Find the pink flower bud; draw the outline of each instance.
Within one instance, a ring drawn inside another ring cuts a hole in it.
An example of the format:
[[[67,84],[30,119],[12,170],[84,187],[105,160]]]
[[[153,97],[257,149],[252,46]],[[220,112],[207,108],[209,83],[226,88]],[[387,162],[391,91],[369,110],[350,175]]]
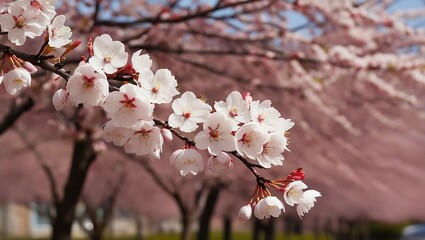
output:
[[[163,137],[166,141],[172,141],[173,137],[171,131],[165,128],[162,128],[161,131],[161,133]]]
[[[52,102],[54,106],[57,111],[60,111],[67,105],[68,101],[68,93],[66,90],[62,89],[58,89],[53,96],[52,101]]]
[[[246,92],[242,95],[243,97],[243,99],[248,106],[248,108],[253,100],[250,94],[250,92]]]
[[[30,73],[34,73],[37,72],[37,69],[32,63],[25,61],[22,66],[25,69]]]
[[[248,204],[244,206],[239,210],[238,217],[241,221],[242,220],[246,221],[249,220],[252,214],[252,208],[250,204]]]

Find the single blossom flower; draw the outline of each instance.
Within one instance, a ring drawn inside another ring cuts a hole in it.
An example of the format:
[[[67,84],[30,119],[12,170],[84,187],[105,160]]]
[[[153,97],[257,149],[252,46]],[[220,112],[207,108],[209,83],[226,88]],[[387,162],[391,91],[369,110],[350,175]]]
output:
[[[141,72],[148,70],[152,65],[152,61],[149,56],[148,54],[141,54],[142,50],[139,50],[133,54],[131,60],[133,67],[135,70],[135,71],[140,73]]]
[[[55,0],[18,0],[20,1],[15,1],[17,2],[23,7],[24,7],[26,12],[31,16],[33,21],[37,21],[38,22],[45,28],[50,22],[56,14],[55,7]]]
[[[307,188],[307,185],[301,181],[295,181],[290,183],[289,183],[287,187],[285,188],[284,197],[285,201],[288,205],[293,206],[294,204],[298,204],[297,208],[297,212],[300,217],[301,217],[306,213],[313,207],[317,197],[321,197],[321,195],[318,191],[314,190],[310,190],[304,191],[303,190]]]
[[[179,170],[179,171],[182,176],[186,176],[189,173],[195,175],[204,169],[204,161],[202,155],[195,149],[182,149],[176,151],[175,154],[173,153],[170,158],[170,165],[175,167],[175,168]]]
[[[170,103],[173,97],[179,93],[176,89],[177,85],[177,82],[175,78],[168,69],[160,69],[156,71],[155,75],[149,70],[143,71],[143,74],[139,74],[139,78],[138,81],[142,88],[149,97],[150,95],[150,102],[160,104],[163,103]]]
[[[274,107],[271,107],[271,102],[270,100],[266,100],[260,103],[260,101],[253,101],[250,106],[250,110],[252,119],[252,121],[259,124],[266,131],[271,132],[275,130],[277,125],[279,124],[279,120],[278,120],[281,115]]]
[[[71,38],[72,34],[70,27],[64,25],[65,23],[66,17],[63,15],[59,15],[54,18],[52,24],[48,26],[49,41],[48,44],[52,47],[56,48],[60,48],[72,42]]]
[[[286,138],[282,135],[275,133],[270,133],[269,135],[269,139],[267,143],[263,145],[263,149],[262,151],[257,157],[259,164],[265,168],[270,168],[272,164],[273,165],[282,165],[283,163],[284,158],[282,154],[284,152],[286,145]]]
[[[313,190],[308,190],[304,192],[303,197],[301,200],[301,201],[297,206],[297,212],[300,218],[311,209],[314,205],[317,197],[321,197],[322,196],[319,191]]]
[[[294,206],[294,204],[298,204],[300,203],[304,193],[303,190],[307,188],[307,186],[304,182],[300,181],[295,181],[290,183],[289,183],[287,187],[285,188],[284,197],[285,202],[290,206]]]
[[[222,152],[216,156],[211,156],[208,160],[208,166],[210,170],[214,173],[220,174],[224,174],[229,172],[233,169],[233,165],[234,166],[231,158],[228,153]]]
[[[235,135],[237,143],[236,148],[239,154],[246,156],[251,159],[255,159],[259,154],[263,152],[263,145],[267,143],[268,139],[268,134],[261,128],[259,124],[252,122],[250,122],[245,124],[237,131]]]
[[[111,142],[115,145],[118,146],[123,146],[129,139],[132,134],[132,133],[131,129],[122,127],[115,127],[112,122],[113,121],[109,121],[103,126],[102,131],[102,135],[103,139],[107,142]]]
[[[85,106],[96,106],[100,104],[105,98],[109,93],[109,84],[106,75],[102,72],[98,72],[92,65],[88,63],[89,64],[82,64],[76,68],[73,74],[68,81],[66,87],[70,97],[71,101],[76,104],[80,104],[81,103]]]
[[[18,67],[18,68],[13,69],[5,74],[3,76],[3,84],[6,90],[9,94],[14,95],[23,88],[25,87],[29,87],[31,84],[31,76],[29,72],[23,68],[22,67]]]
[[[153,109],[153,105],[151,105],[146,97],[144,96],[139,87],[131,84],[125,84],[120,87],[119,91],[111,92],[106,98],[102,106],[103,106],[104,110],[110,114],[113,124],[118,127],[130,127],[140,120],[150,121],[152,119]]]
[[[244,220],[245,221],[249,220],[252,215],[252,208],[250,204],[248,204],[244,206],[239,210],[238,217],[240,220]]]
[[[200,99],[197,98],[193,92],[187,92],[183,93],[181,97],[173,101],[172,106],[174,113],[171,114],[168,121],[169,125],[174,128],[180,128],[181,131],[186,132],[191,132],[195,131],[198,127],[198,123],[204,122],[205,120],[212,110],[210,106]]]
[[[132,127],[133,133],[129,140],[124,146],[125,150],[130,153],[134,153],[137,155],[148,155],[155,158],[159,158],[162,151],[163,142],[163,138],[158,127],[152,125],[155,123],[151,122],[140,121]]]
[[[125,50],[125,47],[123,43],[119,41],[113,41],[109,34],[103,34],[103,35],[96,37],[93,44],[93,51],[94,55],[88,60],[94,67],[100,71],[103,71],[108,74],[112,74],[116,72],[119,68],[124,66],[127,62],[128,54]]]
[[[276,197],[274,196],[269,196],[262,199],[255,205],[254,214],[258,219],[270,218],[270,216],[272,216],[276,218],[280,216],[282,210],[285,211],[283,203]]]
[[[222,101],[217,102],[214,104],[214,108],[215,108],[217,112],[221,112],[228,116],[229,118],[233,120],[234,124],[233,130],[237,130],[239,122],[240,123],[246,123],[250,121],[251,120],[251,116],[247,105],[242,96],[239,92],[235,91],[231,92],[226,99],[226,102]]]
[[[286,139],[286,134],[290,128],[291,129],[294,125],[294,121],[293,123],[291,119],[278,118],[275,122],[275,125],[273,130],[271,131],[277,133],[285,137]],[[285,149],[289,150],[286,148],[286,144],[285,147]],[[287,144],[287,141],[286,142]]]
[[[9,6],[8,12],[4,14],[0,14],[0,20],[1,30],[8,33],[8,40],[17,45],[23,45],[25,42],[27,37],[32,38],[39,36],[43,33],[44,29],[43,24],[34,20],[33,17],[27,9],[22,5],[21,1],[12,2]]]
[[[203,131],[199,132],[195,137],[194,140],[196,143],[196,147],[203,150],[208,149],[210,153],[217,155],[224,151],[234,151],[236,142],[235,138],[232,134],[232,120],[226,117],[223,113],[215,112],[207,117],[206,121],[203,125]]]

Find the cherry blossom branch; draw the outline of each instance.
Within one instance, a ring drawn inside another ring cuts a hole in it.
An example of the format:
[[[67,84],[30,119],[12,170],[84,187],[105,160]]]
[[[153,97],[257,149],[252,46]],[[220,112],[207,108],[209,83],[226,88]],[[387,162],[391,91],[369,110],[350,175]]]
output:
[[[40,57],[43,52],[45,48],[48,44],[48,41],[45,41],[41,47],[39,51],[35,56],[35,58],[40,58]]]
[[[69,72],[62,68],[58,68],[53,64],[45,60],[45,56],[35,55],[28,54],[11,48],[7,46],[0,44],[0,51],[9,52],[26,61],[27,61],[48,71],[54,72],[61,76],[67,81],[71,76]],[[261,176],[254,168],[263,168],[262,166],[257,164],[253,164],[249,162],[236,152],[229,152],[243,162],[246,167],[254,174],[257,180],[258,185],[265,189],[264,183],[271,181]],[[182,140],[187,144],[194,146],[196,142],[184,136],[179,132],[169,126],[167,122],[155,119],[155,124],[171,131],[174,135],[178,137]],[[207,53],[216,54],[216,52],[206,50],[203,52]],[[116,90],[114,87],[112,91]],[[234,54],[238,52],[233,52]]]
[[[271,181],[261,176],[255,168],[265,169],[264,168],[264,167],[258,164],[253,164],[248,161],[236,151],[231,151],[233,152],[228,152],[231,154],[241,161],[254,175],[256,177],[258,185],[259,185],[263,188],[266,188],[264,183],[270,183]],[[187,144],[191,146],[195,146],[195,142],[192,140],[182,135],[181,133],[169,126],[167,122],[156,119],[154,119],[155,125],[165,128],[171,131],[174,135],[182,140]]]
[[[65,79],[69,79],[71,75],[70,74],[69,72],[62,68],[58,68],[53,64],[46,60],[52,57],[48,56],[40,56],[29,54],[26,53],[18,50],[16,50],[8,46],[1,44],[0,45],[0,52],[7,53],[7,52],[11,53],[15,55],[19,58],[25,61],[27,61],[47,71],[52,72],[57,74]]]

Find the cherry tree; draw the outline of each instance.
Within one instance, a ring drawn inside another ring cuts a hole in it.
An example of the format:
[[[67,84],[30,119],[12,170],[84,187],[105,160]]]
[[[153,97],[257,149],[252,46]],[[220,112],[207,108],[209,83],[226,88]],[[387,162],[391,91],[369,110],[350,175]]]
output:
[[[29,73],[37,74],[35,66],[59,76],[51,88],[56,91],[53,97],[54,108],[63,112],[79,105],[74,115],[75,149],[67,187],[62,198],[56,205],[63,210],[57,211],[54,239],[67,239],[75,208],[89,167],[97,156],[93,145],[96,134],[89,126],[86,113],[95,110],[104,111],[109,121],[95,117],[97,125],[105,125],[101,132],[105,140],[122,147],[127,153],[163,159],[163,142],[174,137],[183,147],[171,154],[170,165],[182,175],[198,175],[207,166],[203,154],[210,154],[209,168],[226,171],[235,159],[252,172],[257,184],[252,198],[241,209],[239,216],[247,220],[253,213],[257,218],[277,217],[284,208],[283,199],[288,206],[295,205],[300,216],[309,211],[320,194],[313,190],[305,190],[304,175],[301,169],[294,170],[286,177],[281,172],[275,181],[264,177],[256,170],[265,169],[270,173],[284,162],[283,154],[288,148],[287,134],[294,124],[282,116],[277,109],[289,109],[287,115],[297,120],[303,134],[295,132],[294,142],[308,143],[310,139],[335,139],[333,144],[360,159],[355,143],[340,139],[346,136],[350,139],[363,136],[372,123],[384,126],[393,124],[388,118],[385,103],[392,103],[398,110],[416,114],[422,100],[416,89],[423,84],[422,55],[423,32],[406,24],[403,19],[421,17],[421,12],[389,14],[386,10],[394,1],[295,1],[261,0],[201,2],[168,1],[163,3],[130,1],[116,4],[112,1],[92,1],[58,2],[61,7],[55,8],[51,1],[6,1],[1,10],[0,24],[4,42],[0,46],[3,57],[1,82],[7,93],[14,95],[21,94],[12,106],[2,126],[9,126],[31,106],[31,99],[23,93],[36,84]],[[360,111],[370,112],[372,119],[365,123],[355,115],[351,106],[358,106]],[[316,150],[319,155],[303,154],[309,158],[332,159],[332,152]],[[290,21],[293,14],[302,16],[306,22],[294,27]],[[275,189],[285,197],[277,199],[268,189]],[[24,49],[30,43],[38,43],[40,49]],[[230,91],[224,94],[218,91],[217,82]],[[163,119],[156,118],[158,111],[168,111]],[[205,98],[217,100],[215,104],[207,104]],[[315,175],[323,181],[332,180],[324,176]],[[171,104],[171,109],[162,110],[166,104]],[[73,71],[71,64],[78,64]],[[195,97],[203,93],[206,97]],[[315,116],[322,116],[318,122]]]

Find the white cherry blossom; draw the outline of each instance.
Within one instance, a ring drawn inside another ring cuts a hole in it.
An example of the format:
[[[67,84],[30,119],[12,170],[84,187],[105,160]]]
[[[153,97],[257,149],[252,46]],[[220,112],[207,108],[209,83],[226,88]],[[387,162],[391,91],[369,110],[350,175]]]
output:
[[[148,121],[152,119],[153,107],[144,96],[139,87],[131,84],[125,84],[121,86],[119,92],[115,91],[110,93],[106,98],[103,105],[104,110],[110,114],[113,124],[118,127],[130,127],[140,120],[144,120]]]
[[[111,121],[108,121],[103,127],[102,131],[102,135],[103,139],[107,142],[112,142],[114,145],[119,146],[123,146],[129,139],[132,133],[132,132],[129,128],[119,127],[115,127]]]
[[[250,121],[251,120],[251,116],[247,105],[242,96],[239,92],[235,91],[231,92],[226,99],[226,102],[222,101],[217,102],[214,104],[214,108],[215,108],[217,112],[221,112],[226,115],[233,120],[235,124],[234,125],[233,130],[237,130],[238,126],[236,126],[240,123],[245,123]]]
[[[303,190],[307,188],[307,185],[301,181],[296,181],[289,183],[285,190],[284,195],[284,199],[286,203],[290,206],[294,206],[294,204],[298,204],[300,203],[304,193]]]
[[[272,164],[273,165],[282,165],[283,163],[284,158],[282,154],[284,152],[286,145],[286,138],[282,135],[275,133],[270,133],[268,142],[263,146],[263,151],[257,157],[259,164],[265,168],[270,168]]]
[[[272,216],[276,218],[280,216],[282,210],[285,211],[283,203],[276,197],[274,196],[269,196],[262,199],[255,205],[254,214],[258,219],[270,218],[270,216]]]
[[[322,196],[319,191],[313,190],[308,190],[304,192],[303,197],[300,202],[297,206],[297,212],[299,216],[300,217],[304,216],[305,213],[309,213],[307,212],[313,207],[314,207],[316,200],[317,197],[321,197]]]
[[[148,155],[155,158],[159,158],[162,151],[163,142],[163,138],[158,127],[153,126],[153,122],[140,121],[135,124],[132,128],[134,132],[128,141],[124,146],[125,150],[130,153],[134,153],[137,155]]]
[[[60,48],[72,42],[71,38],[72,34],[70,27],[64,25],[66,18],[64,15],[59,15],[54,18],[52,24],[48,26],[49,42],[48,44],[52,47],[56,48]]]
[[[94,55],[88,61],[100,71],[103,71],[108,74],[112,74],[116,72],[119,68],[124,66],[127,62],[128,54],[125,50],[124,44],[119,41],[113,41],[109,34],[103,34],[100,36],[96,37],[93,43],[93,51]]]
[[[217,155],[224,151],[234,151],[236,146],[235,138],[232,134],[232,120],[226,117],[223,113],[215,112],[207,117],[206,121],[203,125],[203,131],[201,131],[195,136],[194,140],[196,143],[196,147],[203,150],[208,149],[210,153]]]
[[[0,14],[7,13],[9,5],[12,2],[16,0],[0,0],[1,5],[0,6]]]
[[[139,78],[138,81],[142,88],[150,98],[150,102],[159,104],[164,103],[170,103],[173,97],[179,93],[176,89],[177,85],[177,82],[175,78],[168,69],[158,69],[154,75],[150,70],[143,71],[143,74],[139,74]]]
[[[29,72],[23,68],[19,67],[14,69],[13,69],[5,74],[3,76],[3,84],[6,90],[9,94],[14,95],[23,88],[31,85],[31,76]]]
[[[8,39],[13,43],[17,45],[23,45],[25,42],[27,37],[32,38],[39,36],[43,33],[44,29],[42,24],[34,20],[29,11],[26,11],[25,6],[22,6],[22,1],[11,2],[8,9],[8,13],[0,14],[0,22],[2,31],[8,32]]]
[[[174,128],[180,128],[181,131],[186,132],[191,132],[195,131],[198,127],[198,123],[204,122],[207,117],[211,111],[211,106],[207,104],[203,101],[197,98],[193,92],[186,91],[188,92],[183,93],[181,97],[173,101],[172,106],[174,113],[171,114],[168,121],[169,125]]]
[[[263,145],[267,143],[268,139],[268,134],[261,128],[259,124],[252,122],[248,122],[250,123],[245,124],[237,131],[235,135],[237,143],[236,148],[239,154],[246,156],[251,159],[255,159],[259,154],[263,152]]]
[[[249,220],[252,215],[252,208],[250,204],[248,204],[244,206],[239,210],[238,217],[240,220],[244,220],[245,221]]]
[[[277,125],[278,125],[279,120],[278,120],[281,115],[274,107],[271,107],[271,102],[270,100],[266,100],[260,103],[260,101],[253,101],[250,106],[250,110],[252,119],[252,121],[257,123],[261,125],[266,131],[271,132],[275,130]]]
[[[208,160],[208,166],[210,170],[214,173],[220,174],[224,174],[229,172],[233,169],[233,165],[234,166],[231,158],[228,153],[222,152],[216,156],[211,156]]]
[[[131,60],[133,67],[134,68],[136,72],[142,72],[148,69],[152,66],[152,61],[149,56],[148,54],[141,54],[142,50],[137,50],[132,56]]]
[[[99,72],[90,64],[82,64],[76,68],[73,74],[68,81],[66,87],[70,97],[71,101],[77,104],[81,103],[85,106],[96,106],[100,104],[108,95],[109,91],[109,84],[106,76],[103,72]]]
[[[317,197],[321,197],[321,195],[318,191],[314,190],[310,190],[304,191],[303,190],[307,188],[307,185],[301,181],[296,181],[289,183],[285,190],[284,195],[285,202],[289,205],[292,206],[295,204],[299,204],[297,206],[297,212],[300,217],[301,217],[306,213],[313,207]]]
[[[46,27],[50,22],[56,14],[55,7],[55,1],[51,0],[19,0],[15,2],[17,2],[26,9],[26,12],[33,17],[32,20],[38,22],[44,27]]]
[[[181,176],[185,176],[189,173],[195,175],[204,169],[204,161],[202,155],[195,149],[183,149],[175,151],[170,158],[170,164],[180,171]]]
[[[294,122],[290,119],[279,118],[275,120],[274,125],[274,129],[271,131],[280,134],[284,136],[285,136],[288,130],[292,128],[295,125]]]

